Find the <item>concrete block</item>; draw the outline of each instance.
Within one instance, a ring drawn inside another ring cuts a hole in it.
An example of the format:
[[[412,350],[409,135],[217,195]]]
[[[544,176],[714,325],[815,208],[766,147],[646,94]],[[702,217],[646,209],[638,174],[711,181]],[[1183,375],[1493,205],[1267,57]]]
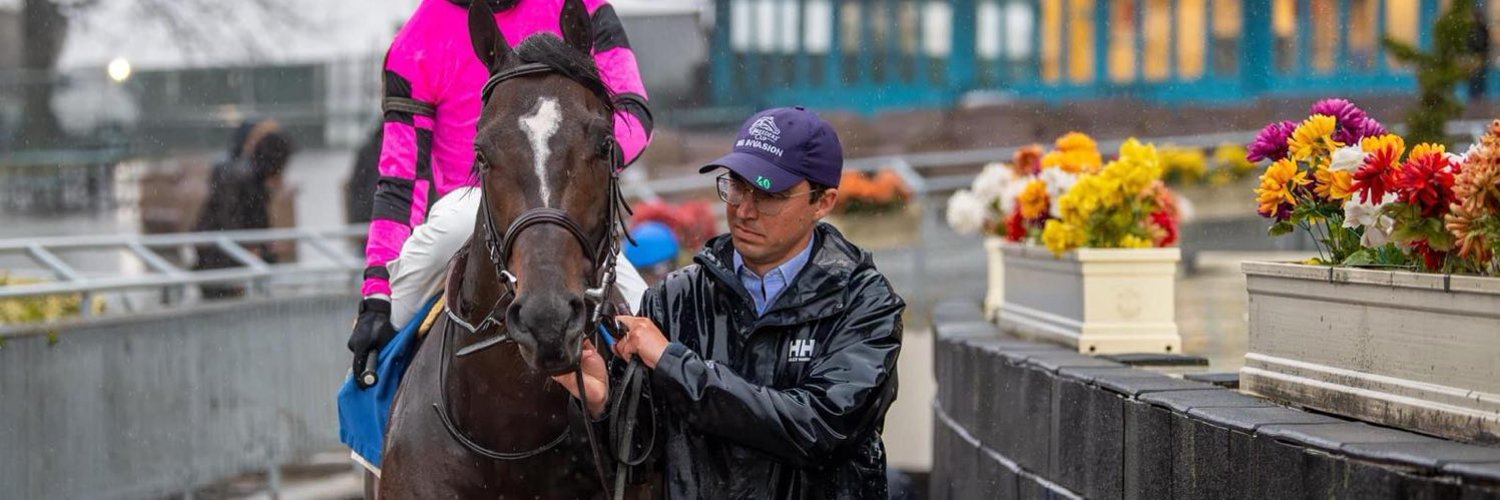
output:
[[[1140,401],[1179,413],[1186,413],[1195,408],[1222,407],[1271,407],[1276,405],[1267,401],[1242,394],[1236,391],[1224,389],[1214,390],[1200,390],[1161,391],[1142,394],[1138,397]]]
[[[1238,372],[1210,372],[1208,373],[1194,373],[1184,374],[1183,378],[1187,380],[1206,383],[1230,389],[1239,389],[1240,377]]]
[[[1346,422],[1336,418],[1279,407],[1204,407],[1190,410],[1188,416],[1222,427],[1247,433],[1253,433],[1263,426],[1277,424],[1317,424]]]
[[[1155,366],[1178,367],[1209,366],[1208,359],[1200,356],[1168,353],[1127,353],[1123,354],[1110,354],[1099,357],[1130,366]]]
[[[1058,439],[1054,448],[1055,475],[1048,477],[1065,488],[1081,493],[1088,498],[1119,498],[1121,493],[1121,457],[1123,425],[1123,399],[1113,394],[1079,382],[1060,378],[1056,383]]]
[[[1083,383],[1092,385],[1099,376],[1130,376],[1141,373],[1141,370],[1129,367],[1120,366],[1118,367],[1074,367],[1058,368],[1057,373],[1058,377],[1077,381]]]
[[[1410,442],[1353,443],[1343,446],[1343,451],[1354,458],[1366,460],[1404,465],[1434,471],[1452,463],[1477,463],[1500,462],[1500,448],[1473,445],[1433,439],[1424,441]]]
[[[1013,499],[1018,498],[1017,485],[1018,476],[994,457],[982,452],[979,458],[981,475],[980,480],[982,486],[978,498],[993,499]]]
[[[1025,470],[1041,473],[1048,473],[1052,447],[1054,414],[1053,409],[1053,391],[1055,378],[1049,373],[1039,370],[1022,368],[1022,392],[1016,423],[1017,434],[1012,444],[1016,453],[1011,457]]]
[[[1134,373],[1126,374],[1104,374],[1095,378],[1094,382],[1101,387],[1125,396],[1134,397],[1153,392],[1191,390],[1221,390],[1215,386],[1173,378],[1157,373],[1138,370]]]
[[[1173,465],[1173,498],[1193,499],[1214,498],[1228,498],[1230,491],[1228,487],[1230,476],[1239,472],[1229,460],[1230,446],[1230,430],[1181,414],[1174,414],[1174,430],[1176,441]]]
[[[1173,475],[1173,455],[1175,447],[1173,414],[1165,409],[1129,399],[1121,399],[1124,412],[1123,436],[1121,453],[1122,497],[1126,499],[1163,499],[1172,497]]]
[[[1302,446],[1257,435],[1251,442],[1251,448],[1247,462],[1239,462],[1248,469],[1241,476],[1249,481],[1249,487],[1243,490],[1249,498],[1307,498],[1314,496],[1305,489],[1304,480],[1306,471],[1305,461],[1309,460]]]
[[[1067,352],[1037,352],[1027,358],[1027,363],[1046,371],[1056,373],[1060,368],[1079,367],[1091,367],[1124,368],[1126,365],[1103,359],[1090,357],[1075,353]]]
[[[1356,422],[1342,422],[1329,424],[1278,424],[1261,427],[1257,432],[1261,435],[1269,438],[1290,442],[1300,446],[1312,447],[1331,452],[1338,452],[1348,444],[1358,443],[1438,442],[1440,440],[1412,433],[1378,427]]]

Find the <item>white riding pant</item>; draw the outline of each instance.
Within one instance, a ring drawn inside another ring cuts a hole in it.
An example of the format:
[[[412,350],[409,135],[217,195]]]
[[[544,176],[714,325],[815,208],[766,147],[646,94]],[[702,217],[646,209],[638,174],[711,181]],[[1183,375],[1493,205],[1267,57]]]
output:
[[[398,258],[386,263],[390,277],[392,311],[391,322],[398,330],[410,321],[427,300],[442,289],[449,261],[461,248],[474,230],[481,201],[480,190],[476,187],[465,187],[453,190],[433,204],[424,223],[414,228],[411,236],[404,244]],[[616,256],[616,285],[628,303],[631,315],[636,313],[647,286],[638,272],[622,254]]]

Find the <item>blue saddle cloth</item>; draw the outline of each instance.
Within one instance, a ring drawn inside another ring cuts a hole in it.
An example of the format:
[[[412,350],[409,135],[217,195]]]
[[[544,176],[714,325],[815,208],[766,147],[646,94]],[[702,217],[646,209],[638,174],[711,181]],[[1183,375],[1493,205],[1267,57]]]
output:
[[[437,302],[437,297],[432,297],[381,351],[378,356],[377,383],[368,389],[361,390],[356,384],[351,373],[346,379],[337,394],[341,441],[352,449],[359,459],[377,470],[381,467],[381,457],[388,420],[394,399],[405,371],[410,364],[419,344],[418,331],[423,321]]]

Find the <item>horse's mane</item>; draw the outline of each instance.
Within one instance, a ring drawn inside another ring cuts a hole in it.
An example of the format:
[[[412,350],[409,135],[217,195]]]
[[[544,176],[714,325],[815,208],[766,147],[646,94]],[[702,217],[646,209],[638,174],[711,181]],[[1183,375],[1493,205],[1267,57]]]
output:
[[[536,63],[546,65],[556,73],[576,82],[600,99],[605,107],[605,116],[612,117],[615,113],[617,105],[614,93],[610,91],[603,81],[593,57],[580,52],[555,35],[547,34],[537,34],[527,37],[513,52],[519,63]],[[472,174],[477,178],[481,174],[479,164],[476,160]]]

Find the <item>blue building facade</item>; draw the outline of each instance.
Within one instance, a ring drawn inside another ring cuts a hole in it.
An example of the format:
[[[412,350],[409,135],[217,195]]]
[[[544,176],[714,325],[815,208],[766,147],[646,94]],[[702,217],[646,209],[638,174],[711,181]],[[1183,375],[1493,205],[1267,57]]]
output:
[[[992,91],[1024,100],[1058,101],[1125,97],[1163,104],[1227,103],[1262,97],[1412,93],[1417,82],[1411,69],[1388,56],[1380,41],[1385,35],[1430,48],[1432,26],[1449,0],[716,0],[710,75],[715,104],[755,106],[793,102],[824,108],[869,112],[883,109],[949,106],[970,91]],[[1500,18],[1499,3],[1479,1],[1486,19]]]

